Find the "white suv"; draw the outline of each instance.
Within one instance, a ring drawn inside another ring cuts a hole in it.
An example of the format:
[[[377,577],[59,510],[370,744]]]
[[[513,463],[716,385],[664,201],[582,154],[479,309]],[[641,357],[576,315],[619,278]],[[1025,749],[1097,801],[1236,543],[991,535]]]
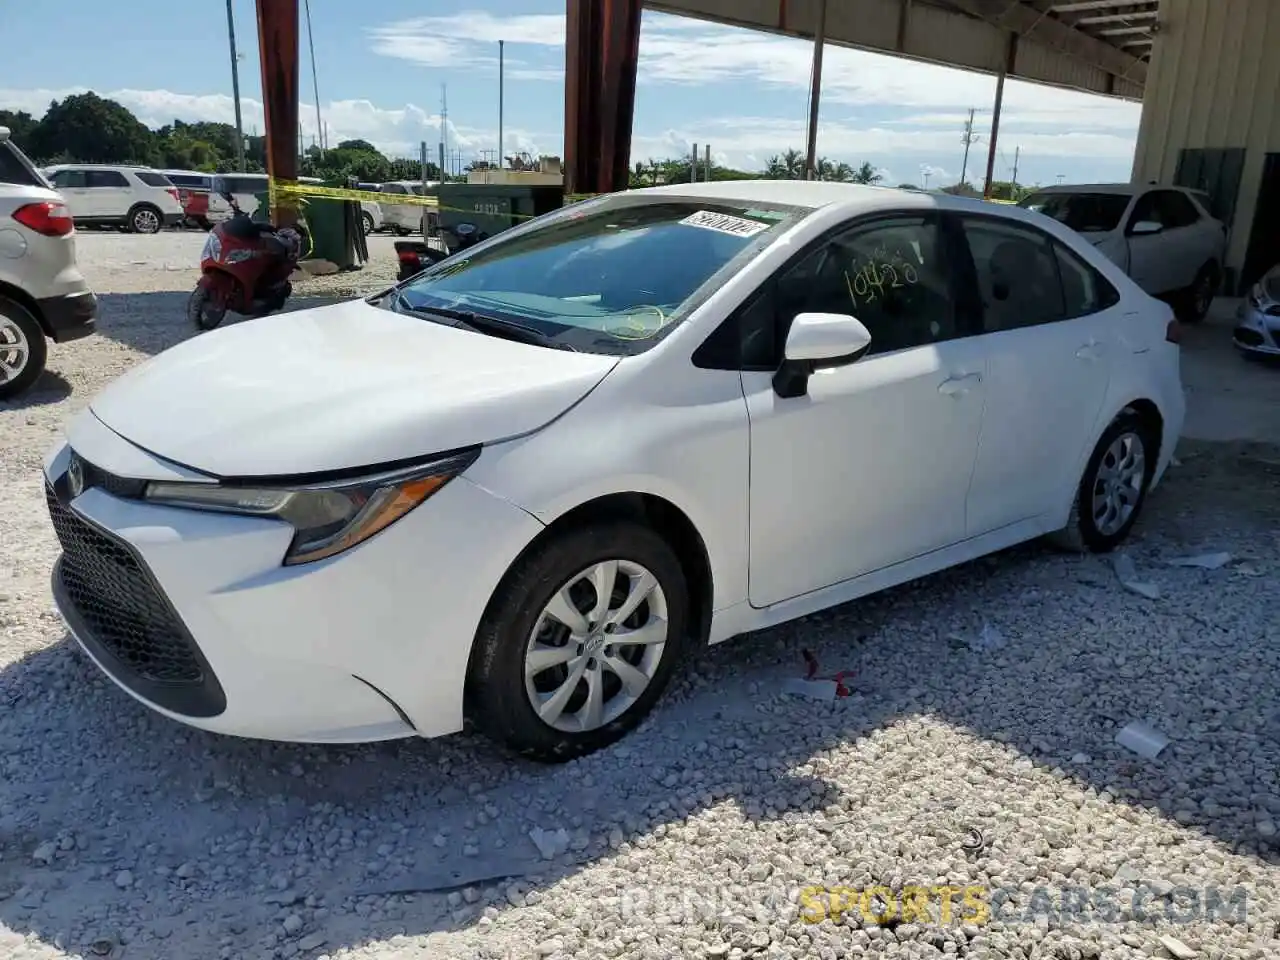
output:
[[[9,129],[0,126],[0,400],[12,399],[32,385],[44,368],[47,354],[46,337],[60,343],[93,334],[98,302],[76,264],[73,222],[64,201],[9,138]]]
[[[82,164],[65,164],[46,168],[45,173],[56,189],[63,195],[77,225],[97,225],[121,227],[131,232],[155,234],[163,227],[177,225],[186,218],[177,189],[163,173],[143,167]]]
[[[1173,303],[1183,321],[1196,322],[1204,318],[1221,284],[1228,235],[1224,223],[1209,214],[1209,197],[1201,191],[1151,184],[1097,184],[1093,185],[1061,185],[1043,188],[1023,199],[1018,206],[1043,213],[1084,235],[1096,248],[1125,271],[1145,292]]]

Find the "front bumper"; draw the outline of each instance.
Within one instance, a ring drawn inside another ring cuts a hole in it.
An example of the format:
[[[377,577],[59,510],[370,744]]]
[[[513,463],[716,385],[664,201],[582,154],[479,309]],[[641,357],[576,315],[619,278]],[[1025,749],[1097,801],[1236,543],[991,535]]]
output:
[[[461,730],[463,686],[473,638],[484,608],[511,560],[543,526],[529,515],[460,477],[447,485],[428,503],[351,551],[330,560],[294,567],[280,566],[293,530],[277,521],[158,507],[133,498],[127,482],[89,466],[85,491],[72,498],[69,481],[70,447],[62,446],[45,461],[51,512],[64,553],[54,572],[54,600],[70,632],[97,666],[132,697],[172,719],[213,732],[271,740],[320,743],[365,742],[413,735],[436,736]],[[139,450],[116,438],[127,449],[120,457],[140,467]],[[103,453],[97,439],[83,452]]]
[[[96,296],[90,290],[67,295],[42,299],[36,301],[46,325],[46,331],[54,342],[63,343],[89,336],[95,332],[98,304]]]
[[[1280,311],[1280,306],[1270,306],[1260,309],[1245,299],[1237,310],[1236,325],[1233,330],[1233,343],[1239,349],[1246,352],[1280,357],[1280,312],[1271,315],[1268,310]]]

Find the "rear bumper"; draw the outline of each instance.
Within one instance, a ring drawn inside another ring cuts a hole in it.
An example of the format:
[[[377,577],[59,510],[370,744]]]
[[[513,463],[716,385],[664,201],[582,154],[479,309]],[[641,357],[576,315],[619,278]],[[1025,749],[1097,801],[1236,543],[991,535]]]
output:
[[[164,227],[172,227],[180,224],[186,219],[187,215],[184,211],[179,213],[168,213],[162,214]]]
[[[96,296],[90,291],[43,299],[36,301],[46,325],[46,331],[54,342],[63,343],[88,336],[95,333],[98,302]]]

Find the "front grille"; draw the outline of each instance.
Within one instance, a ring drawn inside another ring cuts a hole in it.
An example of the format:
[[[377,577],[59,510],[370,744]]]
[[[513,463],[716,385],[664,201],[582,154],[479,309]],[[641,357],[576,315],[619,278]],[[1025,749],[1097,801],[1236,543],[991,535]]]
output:
[[[118,476],[81,459],[84,476],[84,486],[86,490],[93,487],[99,488],[114,496],[125,499],[137,499],[142,497],[145,491],[146,481]]]
[[[60,573],[62,591],[96,642],[137,677],[151,683],[199,686],[204,680],[204,670],[186,631],[133,551],[94,527],[61,502],[53,488],[45,488],[51,521],[63,551]]]

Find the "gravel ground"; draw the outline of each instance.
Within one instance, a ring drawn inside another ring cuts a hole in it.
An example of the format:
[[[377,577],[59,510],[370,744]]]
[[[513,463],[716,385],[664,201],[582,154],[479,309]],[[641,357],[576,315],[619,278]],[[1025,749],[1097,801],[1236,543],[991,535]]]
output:
[[[46,577],[56,549],[42,502],[39,461],[69,414],[128,366],[185,336],[182,305],[201,237],[87,235],[80,240],[81,260],[103,299],[102,336],[53,349],[47,380],[24,404],[0,405],[0,475],[9,498],[0,521],[0,953],[7,958],[94,956],[150,958],[806,957],[1132,958],[1172,956],[1185,945],[1200,959],[1278,957],[1276,824],[1280,819],[1280,620],[1280,515],[1280,450],[1187,443],[1126,552],[1159,600],[1123,589],[1108,561],[1026,546],[861,602],[707,651],[679,681],[651,720],[619,746],[559,769],[514,762],[477,737],[344,748],[275,745],[204,735],[150,714],[105,680],[75,651],[52,610]],[[957,898],[950,923],[900,917],[876,927],[855,909],[817,923],[802,887],[986,887],[1003,906],[983,924]],[[852,669],[853,696],[825,704],[780,693],[808,648],[826,670]],[[299,294],[375,289],[395,272],[388,241],[374,240],[379,271],[310,282]],[[1147,718],[1173,741],[1155,761],[1114,744],[1119,726]],[[1213,571],[1169,565],[1171,557],[1229,550],[1232,562]],[[462,888],[430,893],[445,874]]]

